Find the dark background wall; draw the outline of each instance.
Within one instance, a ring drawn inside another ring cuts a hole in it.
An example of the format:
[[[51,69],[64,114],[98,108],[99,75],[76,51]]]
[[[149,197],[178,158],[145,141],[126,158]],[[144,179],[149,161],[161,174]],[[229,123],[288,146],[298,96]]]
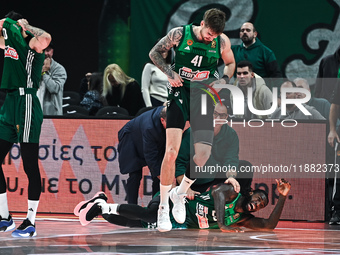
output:
[[[317,74],[319,63],[323,57],[334,53],[339,46],[340,38],[340,2],[336,0],[287,0],[283,1],[263,0],[170,0],[163,1],[158,0],[131,0],[131,20],[130,75],[135,78],[139,77],[144,64],[148,59],[148,53],[157,38],[161,37],[172,28],[201,20],[204,12],[208,9],[213,7],[221,9],[226,13],[227,19],[224,32],[229,38],[233,45],[241,43],[239,36],[239,30],[243,23],[249,21],[255,24],[259,34],[259,39],[275,53],[277,59],[283,75],[291,79],[298,77],[303,77],[309,80],[312,85]]]
[[[73,90],[78,91],[81,78],[88,72],[98,71],[98,29],[99,21],[104,0],[87,1],[73,0],[68,1],[64,0],[52,1],[46,0],[44,1],[20,0],[18,1],[6,1],[6,4],[2,3],[0,10],[0,17],[3,18],[9,11],[13,10],[22,14],[28,21],[32,25],[43,29],[50,33],[55,47],[54,54],[54,59],[65,67],[68,75],[64,90]],[[2,69],[3,59],[1,56],[0,61],[0,69],[2,75]]]

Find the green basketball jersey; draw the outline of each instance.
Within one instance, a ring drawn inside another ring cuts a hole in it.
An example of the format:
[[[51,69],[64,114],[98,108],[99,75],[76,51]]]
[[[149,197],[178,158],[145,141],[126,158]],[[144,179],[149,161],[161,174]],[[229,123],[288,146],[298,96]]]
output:
[[[186,204],[186,214],[187,214],[185,223],[188,228],[211,229],[218,229],[219,227],[217,221],[216,214],[214,206],[214,200],[210,190],[199,195],[196,195],[194,200],[188,200],[188,204]],[[228,226],[238,222],[242,217],[242,213],[235,212],[235,207],[237,202],[241,196],[239,193],[238,195],[232,202],[225,205],[225,225]]]
[[[21,33],[22,28],[18,25],[16,21],[7,18],[3,24],[2,34],[5,40],[4,65],[1,86],[2,89],[18,89],[19,87],[28,88],[39,88],[39,84],[41,77],[41,72],[45,57],[43,53],[38,53],[29,47]],[[34,36],[28,31],[26,31],[27,34]]]
[[[210,190],[199,195],[195,195],[195,200],[187,200],[186,207],[186,219],[185,223],[181,224],[177,223],[173,217],[172,213],[172,209],[173,205],[170,199],[170,218],[172,225],[172,229],[184,229],[188,228],[199,229],[218,229],[219,227],[217,221],[216,214],[214,206],[214,200]],[[225,204],[225,220],[224,225],[229,226],[238,222],[243,218],[243,214],[235,212],[235,209],[237,202],[241,196],[240,192],[237,197],[230,203]],[[143,228],[156,229],[157,227],[157,223],[150,223],[141,221]],[[160,193],[159,192],[154,195],[159,197]]]
[[[193,28],[192,25],[187,25],[183,27],[183,35],[180,42],[178,46],[175,50],[176,54],[175,59],[175,71],[181,76],[184,81],[184,87],[190,87],[190,81],[202,81],[212,78],[218,79],[218,70],[217,72],[218,61],[221,56],[220,51],[220,37],[215,38],[211,43],[207,44],[197,41],[197,39],[193,32]]]

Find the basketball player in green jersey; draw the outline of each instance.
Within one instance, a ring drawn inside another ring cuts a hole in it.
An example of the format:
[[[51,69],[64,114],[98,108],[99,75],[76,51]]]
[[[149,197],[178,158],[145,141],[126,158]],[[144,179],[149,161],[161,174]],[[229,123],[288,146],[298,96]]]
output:
[[[262,190],[258,190],[250,191],[247,195],[243,195],[236,193],[232,185],[224,183],[212,186],[209,190],[201,194],[196,194],[194,200],[190,200],[185,204],[186,208],[186,219],[184,224],[178,225],[175,220],[172,220],[173,227],[199,229],[219,229],[223,232],[243,232],[242,227],[259,230],[271,230],[276,227],[281,215],[286,199],[291,187],[290,183],[284,179],[276,179],[277,187],[279,194],[278,201],[268,219],[255,217],[251,214],[266,207],[268,203],[268,196],[266,192]],[[79,203],[75,209],[75,214],[79,216],[81,224],[85,226],[95,217],[101,214],[104,219],[113,224],[130,227],[156,228],[157,212],[158,206],[160,201],[158,196],[153,198],[146,209],[138,205],[126,204],[108,204],[106,195],[102,192],[98,192],[92,199]]]
[[[39,28],[33,27],[19,14],[11,11],[5,18],[0,20],[1,35],[0,38],[0,48],[4,50],[4,62],[2,80],[0,88],[7,91],[7,95],[4,103],[0,111],[0,162],[2,162],[14,143],[20,143],[22,157],[24,170],[28,178],[28,209],[27,218],[23,222],[16,230],[12,232],[12,237],[31,237],[36,235],[35,224],[35,219],[41,192],[41,178],[38,163],[39,140],[43,118],[42,111],[39,100],[36,95],[41,77],[41,72],[44,61],[44,50],[49,44],[51,40],[51,35]],[[6,183],[1,163],[0,166],[0,231],[9,231],[15,228],[15,224],[8,210],[6,187]]]
[[[170,84],[168,94],[168,98],[166,140],[166,149],[161,168],[160,183],[160,194],[161,200],[159,209],[158,224],[159,231],[171,231],[171,224],[169,216],[169,196],[174,204],[172,212],[177,222],[183,223],[185,219],[185,207],[183,201],[187,190],[194,181],[188,176],[184,176],[180,186],[170,192],[175,173],[175,163],[181,143],[182,134],[186,121],[190,119],[190,123],[193,133],[195,153],[189,164],[192,169],[196,166],[203,167],[210,156],[213,137],[213,104],[211,98],[207,97],[207,107],[206,114],[201,114],[201,95],[206,94],[207,86],[211,86],[215,83],[220,84],[226,84],[233,75],[235,68],[235,62],[229,39],[223,32],[225,25],[225,13],[215,8],[206,11],[199,26],[190,25],[174,28],[153,47],[149,55],[155,65],[167,75]],[[175,71],[166,64],[162,54],[171,50],[171,48],[175,48]],[[221,57],[225,65],[223,78],[220,79],[217,71],[218,61]],[[236,186],[236,179],[231,180]]]

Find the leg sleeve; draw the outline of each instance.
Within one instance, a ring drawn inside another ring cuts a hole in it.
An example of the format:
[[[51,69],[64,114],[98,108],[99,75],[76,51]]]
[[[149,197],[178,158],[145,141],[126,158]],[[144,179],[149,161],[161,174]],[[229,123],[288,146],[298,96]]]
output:
[[[37,143],[22,143],[20,144],[21,148],[21,153],[24,169],[25,172],[28,178],[29,183],[28,186],[28,199],[31,200],[39,200],[40,197],[42,184],[41,183],[41,177],[38,164],[38,160],[39,144]]]
[[[142,225],[140,220],[131,220],[125,217],[120,215],[108,214],[103,214],[102,217],[107,221],[112,224],[113,224],[126,227],[142,227]]]
[[[7,189],[5,178],[2,166],[2,162],[3,162],[7,154],[11,148],[13,144],[13,143],[6,141],[2,139],[0,139],[0,176],[0,194],[5,193]]]
[[[121,204],[118,209],[118,211],[119,215],[123,216],[131,220],[141,220],[145,222],[153,223],[157,221],[157,214],[159,203],[159,196],[158,196],[153,199],[150,202],[147,208],[142,207],[138,205],[128,204]]]

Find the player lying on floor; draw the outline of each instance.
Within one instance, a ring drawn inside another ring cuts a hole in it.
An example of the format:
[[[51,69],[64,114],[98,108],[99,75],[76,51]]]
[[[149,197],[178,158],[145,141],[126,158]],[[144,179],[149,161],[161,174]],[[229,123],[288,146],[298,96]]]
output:
[[[232,185],[224,183],[212,186],[209,190],[199,195],[195,196],[194,200],[189,200],[185,203],[187,215],[185,223],[179,226],[172,218],[174,228],[186,228],[215,229],[219,228],[224,232],[244,232],[238,227],[244,227],[259,230],[271,230],[275,228],[281,215],[287,195],[291,187],[290,183],[284,179],[276,179],[279,198],[276,205],[268,219],[259,218],[250,214],[267,206],[268,202],[268,196],[266,192],[262,190],[249,191],[249,196],[245,196],[235,192]],[[154,197],[149,203],[147,208],[132,204],[111,204],[107,203],[107,198],[104,192],[98,192],[91,200],[81,202],[75,207],[74,212],[79,218],[82,225],[87,225],[95,217],[101,214],[104,219],[113,224],[129,227],[143,227],[150,228],[155,227],[157,220],[157,213],[159,202],[159,196]]]

